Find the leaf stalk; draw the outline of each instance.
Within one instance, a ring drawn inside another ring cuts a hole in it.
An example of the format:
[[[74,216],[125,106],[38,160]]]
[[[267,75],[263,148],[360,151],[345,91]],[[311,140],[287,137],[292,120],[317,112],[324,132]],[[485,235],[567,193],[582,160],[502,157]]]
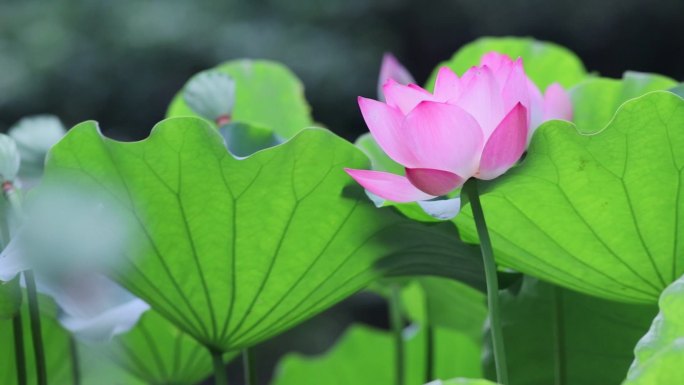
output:
[[[246,385],[257,385],[256,374],[255,359],[253,350],[249,348],[245,348],[242,352],[243,364],[244,376]]]
[[[214,381],[215,385],[228,385],[228,380],[225,366],[223,360],[221,352],[213,349],[209,349],[212,358],[214,373]]]
[[[395,343],[395,359],[396,381],[396,385],[406,385],[405,372],[405,349],[403,335],[403,321],[401,313],[401,308],[400,287],[397,285],[393,285],[390,289],[389,311],[390,313],[390,324]]]

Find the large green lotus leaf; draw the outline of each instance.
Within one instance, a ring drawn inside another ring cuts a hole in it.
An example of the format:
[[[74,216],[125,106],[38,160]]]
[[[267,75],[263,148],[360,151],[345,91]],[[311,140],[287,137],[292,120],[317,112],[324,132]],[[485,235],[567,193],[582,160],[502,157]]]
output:
[[[684,275],[668,287],[662,294],[659,300],[660,311],[653,321],[649,330],[637,344],[635,350],[635,359],[627,375],[627,379],[622,385],[652,385],[684,383],[684,332]]]
[[[158,385],[170,384],[185,385],[191,385],[199,382],[210,375],[212,368],[211,356],[205,347],[196,342],[193,338],[183,333],[154,311],[148,311],[141,318],[134,328],[124,334],[115,336],[109,343],[90,346],[86,349],[92,349],[93,353],[108,359],[136,378],[147,384]]]
[[[215,350],[228,351],[252,345],[296,324],[325,309],[383,275],[427,274],[434,273],[451,275],[481,288],[482,267],[475,249],[459,241],[450,224],[428,226],[405,219],[390,209],[376,209],[344,171],[343,167],[367,168],[368,160],[359,149],[323,129],[307,129],[285,144],[258,152],[241,161],[229,155],[218,132],[204,120],[190,117],[169,119],[156,126],[147,140],[124,144],[104,138],[93,121],[77,125],[50,153],[42,192],[49,194],[51,186],[65,183],[109,197],[110,207],[124,216],[134,237],[123,250],[125,257],[110,275],[199,342]]]
[[[396,384],[395,359],[395,343],[391,333],[358,325],[351,327],[329,351],[319,356],[303,356],[299,354],[289,354],[280,361],[273,385],[345,385],[349,384],[362,385]],[[468,337],[449,329],[437,328],[434,332],[434,374],[440,378],[449,378],[457,376],[480,376],[480,346],[472,342]],[[405,334],[406,354],[405,376],[407,385],[419,385],[425,383],[426,373],[426,348],[427,344],[425,331],[420,329]]]
[[[545,385],[549,384],[592,385],[618,384],[622,379],[633,358],[631,349],[648,327],[657,310],[654,305],[631,304],[611,301],[589,296],[548,284],[527,276],[515,287],[503,292],[501,296],[502,321],[510,385]],[[487,350],[485,365],[490,376],[495,376],[491,350]]]
[[[429,384],[430,385],[497,385],[496,383],[483,379],[461,378],[452,379],[443,381],[436,381]]]
[[[47,377],[49,384],[58,385],[72,385],[72,365],[69,353],[70,345],[70,335],[58,323],[54,317],[56,309],[50,300],[41,300],[41,328],[45,354]],[[18,383],[17,378],[13,325],[13,319],[2,319],[0,323],[0,383],[4,385],[14,385]],[[37,385],[36,370],[34,356],[33,341],[31,332],[28,306],[25,301],[21,308],[21,316],[26,367],[27,385]]]
[[[310,108],[305,98],[302,83],[290,70],[281,64],[275,62],[263,60],[236,60],[227,62],[216,67],[214,69],[230,76],[236,83],[235,105],[232,114],[233,121],[271,129],[277,134],[288,139],[302,129],[313,125]],[[181,90],[174,98],[167,112],[167,117],[188,116],[197,116],[184,101]]]
[[[534,83],[543,91],[551,84],[556,82],[567,88],[576,84],[587,76],[586,71],[581,61],[574,53],[563,47],[552,43],[539,41],[531,38],[509,37],[484,37],[467,44],[458,50],[451,59],[438,65],[426,83],[431,89],[434,84],[439,67],[447,66],[460,75],[471,67],[479,64],[482,56],[487,53],[493,51],[505,54],[513,58],[521,57],[524,61],[525,71]]]
[[[587,79],[571,89],[571,96],[573,103],[573,120],[579,131],[588,133],[598,131],[606,126],[621,104],[632,98],[638,97],[652,91],[666,90],[676,85],[675,81],[662,75],[634,72],[626,72],[622,79],[596,78]]]
[[[487,314],[485,295],[481,292],[454,280],[438,277],[417,277],[402,290],[402,304],[409,318],[421,324],[448,328],[459,331],[470,336],[476,342],[481,341],[482,332]]]
[[[8,282],[0,282],[0,320],[4,320],[11,319],[20,309],[22,301],[22,296],[19,284],[19,277],[18,277]]]
[[[547,122],[535,134],[525,160],[502,177],[481,186],[482,201],[498,264],[580,291],[614,300],[654,303],[665,287],[684,272],[684,244],[676,241],[684,236],[684,227],[678,225],[681,208],[684,204],[680,190],[684,160],[684,100],[667,91],[657,91],[625,103],[608,126],[599,133],[591,135],[580,134],[571,123],[560,121]],[[465,239],[477,240],[469,204],[455,220]]]

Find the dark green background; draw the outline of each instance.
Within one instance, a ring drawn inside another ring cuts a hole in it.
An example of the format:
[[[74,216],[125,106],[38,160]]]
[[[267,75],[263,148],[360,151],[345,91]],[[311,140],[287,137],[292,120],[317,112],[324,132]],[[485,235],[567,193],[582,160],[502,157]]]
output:
[[[276,59],[285,63],[303,79],[316,119],[351,140],[365,130],[356,105],[356,95],[374,96],[381,53],[392,50],[414,74],[422,82],[438,61],[448,58],[461,45],[483,35],[520,35],[555,41],[572,49],[582,58],[590,70],[617,77],[626,69],[662,73],[681,80],[684,76],[684,36],[681,19],[684,14],[684,2],[680,0],[522,0],[518,1],[436,0],[427,1],[399,0],[164,0],[148,1],[126,0],[43,1],[29,0],[0,0],[0,131],[26,114],[49,113],[59,115],[69,126],[87,119],[99,120],[107,134],[122,139],[141,139],[162,116],[172,96],[192,74],[226,60],[243,57]]]

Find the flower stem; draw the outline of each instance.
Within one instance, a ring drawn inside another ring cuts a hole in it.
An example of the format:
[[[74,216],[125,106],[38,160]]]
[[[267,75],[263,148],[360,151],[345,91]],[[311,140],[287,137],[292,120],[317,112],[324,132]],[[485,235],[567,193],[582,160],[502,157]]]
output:
[[[32,335],[38,385],[47,385],[47,378],[44,349],[41,328],[40,314],[36,286],[32,270],[25,270],[24,275],[28,297],[28,302],[30,321],[31,331]]]
[[[425,373],[426,377],[424,382],[427,383],[431,382],[435,379],[434,372],[434,327],[426,323],[425,327],[426,333],[426,357],[425,366],[426,364]]]
[[[22,319],[21,312],[17,312],[13,319],[14,349],[15,347],[15,361],[17,373],[17,385],[27,385],[27,380],[25,356]]]
[[[487,295],[491,334],[497,378],[498,383],[504,385],[508,385],[508,378],[503,336],[501,322],[501,315],[499,301],[499,292],[498,285],[497,270],[490,238],[487,228],[484,215],[479,197],[477,180],[473,178],[466,183],[464,189],[469,199],[480,242],[480,246],[483,258],[487,291]]]
[[[228,385],[228,381],[225,366],[223,361],[221,352],[213,349],[209,349],[212,357],[214,373],[214,385]]]
[[[244,376],[246,385],[257,385],[256,376],[256,372],[254,354],[252,349],[246,348],[242,351],[243,364]]]
[[[400,289],[398,285],[394,285],[389,289],[391,290],[389,303],[390,319],[390,324],[395,342],[395,355],[396,385],[406,385],[404,368],[405,364],[405,358],[403,334],[403,322],[400,307]]]

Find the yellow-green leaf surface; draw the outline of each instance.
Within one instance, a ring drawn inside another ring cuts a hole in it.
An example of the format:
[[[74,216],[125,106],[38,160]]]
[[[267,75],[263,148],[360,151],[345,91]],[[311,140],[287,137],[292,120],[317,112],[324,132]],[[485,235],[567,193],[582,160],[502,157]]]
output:
[[[437,326],[459,331],[470,336],[475,342],[480,343],[482,336],[482,332],[487,314],[485,294],[461,283],[450,279],[438,277],[416,277],[402,291],[402,304],[409,318],[423,325]]]
[[[297,354],[290,354],[284,357],[279,365],[273,385],[346,385],[350,384],[361,385],[396,384],[396,366],[395,343],[391,333],[364,326],[357,325],[349,329],[329,351],[319,356],[304,356]],[[446,328],[439,328],[434,331],[434,375],[439,378],[450,378],[456,376],[480,376],[479,364],[480,346],[474,344],[467,336]],[[424,330],[408,329],[405,334],[406,358],[405,373],[406,385],[422,385],[426,380],[426,334]]]
[[[213,69],[230,76],[236,82],[235,95],[235,104],[231,116],[233,121],[273,130],[277,134],[288,139],[302,129],[313,125],[310,108],[305,98],[303,86],[300,80],[287,68],[281,64],[275,62],[263,60],[249,60],[245,59],[226,62]],[[188,116],[197,116],[187,105],[183,99],[181,91],[173,100],[167,112],[167,117]]]
[[[573,106],[573,121],[579,131],[589,133],[595,132],[605,127],[613,116],[621,104],[630,99],[638,97],[652,91],[666,90],[676,85],[675,81],[667,77],[659,75],[635,72],[626,72],[622,79],[600,78],[589,78],[572,88],[571,95]]]
[[[655,302],[662,290],[684,272],[684,243],[676,241],[684,236],[680,217],[684,203],[681,186],[684,163],[684,100],[670,92],[656,91],[625,103],[605,129],[592,135],[580,134],[572,123],[560,121],[547,122],[536,132],[523,163],[490,183],[482,185],[482,201],[498,264],[586,293],[620,301]],[[477,240],[469,204],[455,220],[466,239]]]
[[[431,88],[434,83],[438,69],[446,65],[460,75],[471,67],[479,64],[482,56],[487,53],[493,51],[505,54],[515,59],[521,57],[524,63],[526,73],[542,91],[551,84],[556,82],[567,88],[576,84],[587,76],[583,64],[576,55],[569,50],[554,43],[539,41],[531,38],[511,37],[485,37],[474,41],[460,48],[452,58],[438,65],[426,84]]]
[[[677,384],[684,383],[684,275],[668,287],[662,294],[659,300],[660,311],[653,321],[650,329],[637,344],[634,351],[635,359],[627,375],[627,379],[622,385],[652,385]]]
[[[228,153],[218,132],[204,120],[190,117],[167,119],[156,126],[147,140],[127,144],[103,138],[94,122],[86,122],[75,127],[50,153],[43,190],[49,194],[51,186],[66,183],[109,198],[105,203],[125,217],[134,238],[125,246],[124,259],[110,275],[187,333],[214,350],[229,351],[254,344],[287,329],[325,309],[383,275],[440,273],[482,287],[482,266],[475,249],[460,242],[449,224],[430,226],[407,220],[390,209],[376,209],[342,167],[367,168],[368,160],[360,150],[324,129],[306,129],[287,143],[258,152],[240,161]]]

